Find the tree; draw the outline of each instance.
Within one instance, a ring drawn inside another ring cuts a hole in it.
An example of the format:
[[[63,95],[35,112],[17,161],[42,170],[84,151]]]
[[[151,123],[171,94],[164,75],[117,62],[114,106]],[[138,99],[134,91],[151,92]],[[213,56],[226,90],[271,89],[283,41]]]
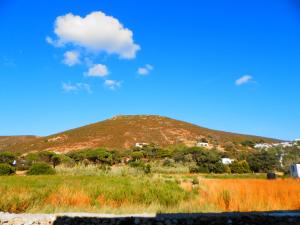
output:
[[[259,152],[252,154],[250,154],[247,158],[247,162],[249,163],[250,169],[254,172],[268,172],[272,171],[277,170],[280,168],[280,164],[279,161],[280,157],[277,153],[276,151],[272,151],[271,149],[269,150],[263,150]]]
[[[60,161],[62,161],[60,156],[58,155],[56,155],[52,157],[51,160],[53,165],[53,169],[54,168],[62,162]]]
[[[103,149],[96,149],[94,150],[90,150],[86,152],[86,158],[91,161],[95,163],[112,164],[113,160],[113,157],[111,153]]]
[[[248,162],[245,160],[241,160],[243,161],[236,161],[229,165],[230,169],[232,173],[236,173],[240,174],[245,173],[249,173],[251,172]]]
[[[144,156],[143,152],[141,151],[135,151],[131,153],[131,156],[132,160],[139,160],[143,158]]]
[[[224,172],[224,168],[220,163],[221,157],[219,153],[218,152],[204,149],[191,149],[195,151],[191,154],[193,154],[193,158],[195,161],[198,167],[199,172],[208,173],[208,172],[211,173],[211,172],[216,173]]]

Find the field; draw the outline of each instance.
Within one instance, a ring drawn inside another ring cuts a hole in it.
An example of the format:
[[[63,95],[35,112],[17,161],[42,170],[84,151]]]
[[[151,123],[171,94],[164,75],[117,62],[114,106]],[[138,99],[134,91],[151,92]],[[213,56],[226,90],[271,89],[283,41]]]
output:
[[[200,175],[182,174],[156,174],[146,175],[135,173],[131,171],[116,170],[108,173],[98,173],[92,168],[84,170],[79,168],[75,171],[60,168],[57,175],[41,176],[0,176],[0,211],[21,213],[26,212],[36,213],[41,212],[47,213],[60,212],[90,212],[113,213],[178,212],[210,212],[233,211],[258,211],[281,210],[300,210],[300,180],[288,179],[281,179],[270,181],[263,179],[261,175],[256,180],[250,176],[242,178],[210,179]]]

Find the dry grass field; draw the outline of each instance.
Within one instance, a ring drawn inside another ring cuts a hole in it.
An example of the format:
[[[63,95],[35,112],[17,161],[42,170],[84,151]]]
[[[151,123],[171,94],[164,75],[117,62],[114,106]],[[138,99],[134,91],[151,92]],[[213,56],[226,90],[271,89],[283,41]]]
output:
[[[272,181],[261,179],[207,179],[201,176],[173,175],[164,176],[155,175],[145,176],[133,175],[93,175],[89,175],[80,175],[28,176],[6,176],[0,177],[0,211],[21,213],[22,212],[46,213],[61,212],[90,212],[113,213],[141,213],[170,212],[174,213],[181,212],[210,212],[239,211],[246,212],[251,211],[300,210],[300,180],[288,179],[280,179]],[[199,179],[199,184],[195,180]]]
[[[259,179],[215,179],[207,180],[203,180],[199,192],[200,204],[207,204],[213,206],[214,209],[218,211],[241,211],[245,212],[250,211],[261,211],[284,210],[300,210],[300,180],[292,179],[265,180]]]

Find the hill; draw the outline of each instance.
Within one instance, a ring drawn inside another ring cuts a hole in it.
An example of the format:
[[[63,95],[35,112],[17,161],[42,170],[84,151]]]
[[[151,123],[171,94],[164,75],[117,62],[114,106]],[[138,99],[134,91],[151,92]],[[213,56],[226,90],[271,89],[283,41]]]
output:
[[[29,135],[25,135],[23,136],[0,136],[0,150],[7,147],[22,143],[24,143],[38,139],[38,137]]]
[[[188,123],[161,116],[141,115],[130,115],[128,116],[117,116],[103,121],[67,131],[49,136],[40,138],[30,141],[7,146],[5,150],[28,152],[33,151],[50,150],[60,152],[67,152],[73,150],[101,147],[105,147],[109,149],[129,149],[137,143],[145,142],[148,143],[154,143],[162,147],[171,145],[182,144],[193,146],[202,138],[207,139],[210,143],[222,145],[228,141],[238,143],[248,140],[256,142],[276,142],[277,140],[249,135],[245,135],[213,130]]]

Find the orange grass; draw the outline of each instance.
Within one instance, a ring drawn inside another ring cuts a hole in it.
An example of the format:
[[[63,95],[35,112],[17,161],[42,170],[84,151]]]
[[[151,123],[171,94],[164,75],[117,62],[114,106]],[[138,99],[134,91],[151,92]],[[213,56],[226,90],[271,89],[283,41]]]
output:
[[[227,179],[225,180],[203,180],[201,183],[201,189],[199,190],[200,204],[210,205],[218,211],[260,211],[283,210],[300,210],[300,180],[289,179],[273,180],[267,180],[249,179],[245,180],[235,179]]]
[[[100,195],[97,197],[97,201],[100,206],[107,206],[113,208],[119,208],[128,206],[130,204],[128,200],[129,199],[120,199],[118,200],[106,199],[104,195]]]
[[[73,190],[65,186],[62,186],[56,191],[48,196],[48,197],[45,201],[45,202],[54,206],[90,206],[91,202],[90,197],[86,195],[84,191],[82,190]]]

